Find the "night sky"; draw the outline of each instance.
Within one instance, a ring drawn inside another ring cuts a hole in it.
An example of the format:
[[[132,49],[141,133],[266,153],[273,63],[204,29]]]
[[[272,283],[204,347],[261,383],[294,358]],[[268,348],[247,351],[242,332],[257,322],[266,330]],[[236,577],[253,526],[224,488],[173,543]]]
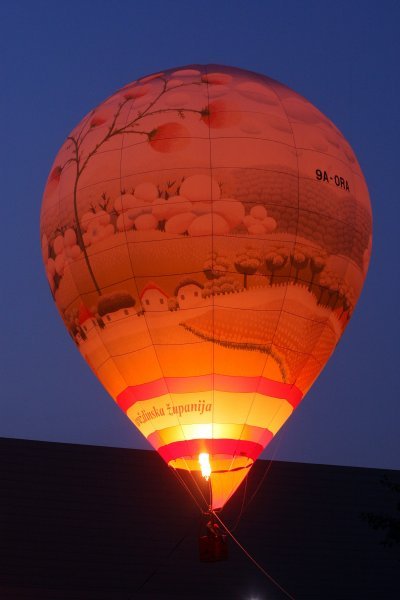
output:
[[[134,448],[150,447],[103,389],[77,351],[61,321],[49,291],[41,259],[39,221],[42,191],[54,156],[71,129],[90,110],[118,88],[139,77],[160,70],[193,63],[217,63],[237,66],[273,77],[305,96],[334,122],[353,146],[369,186],[374,217],[373,250],[369,273],[354,316],[334,354],[310,392],[264,454],[281,460],[400,469],[399,401],[400,343],[399,310],[400,292],[398,247],[400,234],[399,183],[400,170],[398,144],[400,133],[399,105],[400,5],[397,1],[276,2],[248,0],[158,1],[2,1],[0,10],[1,78],[1,128],[2,204],[0,317],[1,321],[1,371],[0,436]]]

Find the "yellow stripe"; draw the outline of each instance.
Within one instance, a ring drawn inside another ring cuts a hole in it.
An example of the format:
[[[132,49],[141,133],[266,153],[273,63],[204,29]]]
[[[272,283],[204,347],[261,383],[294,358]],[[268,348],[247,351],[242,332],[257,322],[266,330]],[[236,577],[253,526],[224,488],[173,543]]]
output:
[[[197,424],[169,427],[153,433],[157,434],[153,437],[152,442],[156,448],[175,442],[180,441],[196,439],[240,439],[246,441],[252,441],[256,443],[261,443],[261,439],[263,434],[263,429],[259,428],[255,429],[254,426],[233,424],[207,423],[209,424]]]
[[[156,398],[136,403],[127,411],[127,415],[146,438],[152,433],[178,426],[182,435],[180,439],[194,439],[211,437],[205,434],[200,436],[189,434],[192,429],[187,429],[188,435],[182,433],[182,427],[197,427],[202,426],[206,434],[210,425],[214,421],[214,432],[217,424],[228,424],[241,427],[245,424],[269,429],[273,434],[277,432],[293,411],[293,407],[285,400],[252,393],[232,393],[215,391],[212,392],[164,395]]]

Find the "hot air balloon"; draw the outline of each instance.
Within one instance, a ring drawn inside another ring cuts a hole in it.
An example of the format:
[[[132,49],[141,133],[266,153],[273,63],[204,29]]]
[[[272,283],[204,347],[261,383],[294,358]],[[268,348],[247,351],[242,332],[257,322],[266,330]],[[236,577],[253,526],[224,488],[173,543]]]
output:
[[[371,211],[366,183],[352,149],[335,125],[307,100],[284,85],[262,75],[236,68],[213,65],[192,65],[159,72],[126,85],[85,116],[67,138],[56,157],[45,188],[41,216],[42,251],[49,285],[62,319],[82,356],[118,405],[170,467],[179,475],[189,474],[195,483],[208,481],[211,511],[222,508],[245,478],[256,459],[293,412],[327,362],[351,317],[366,275],[371,249]]]

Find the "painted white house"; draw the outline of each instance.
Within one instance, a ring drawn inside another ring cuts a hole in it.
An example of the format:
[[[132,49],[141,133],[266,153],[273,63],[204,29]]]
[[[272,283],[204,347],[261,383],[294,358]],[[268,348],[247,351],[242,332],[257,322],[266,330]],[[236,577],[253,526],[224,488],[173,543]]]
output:
[[[202,294],[203,285],[193,282],[188,283],[184,284],[176,289],[176,297],[180,308],[183,309],[190,308],[194,308],[203,304],[204,300]]]
[[[122,308],[116,311],[111,312],[106,314],[101,317],[105,325],[106,324],[111,323],[128,317],[136,315],[136,311],[134,306],[129,306],[131,307]]]
[[[86,334],[95,327],[96,321],[93,314],[85,305],[81,304],[79,308],[78,317],[78,323],[85,333]]]
[[[155,283],[150,283],[145,286],[140,295],[140,298],[142,306],[145,311],[166,311],[169,309],[168,304],[168,300],[169,296],[159,287]]]

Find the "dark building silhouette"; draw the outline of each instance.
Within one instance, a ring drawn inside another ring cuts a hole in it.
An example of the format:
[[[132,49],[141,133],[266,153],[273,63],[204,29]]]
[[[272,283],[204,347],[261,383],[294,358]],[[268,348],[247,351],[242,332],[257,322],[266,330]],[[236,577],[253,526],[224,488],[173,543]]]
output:
[[[200,532],[200,512],[160,458],[154,452],[0,438],[1,462],[0,550],[0,600],[28,599],[115,600],[213,599],[234,600],[266,600],[288,598],[266,578],[230,539],[229,559],[223,562],[201,563],[198,557],[197,539]],[[354,599],[397,600],[400,596],[400,566],[399,545],[389,548],[380,544],[385,532],[372,530],[361,517],[363,512],[396,513],[396,496],[379,482],[385,473],[394,481],[400,482],[400,473],[370,469],[278,462],[274,463],[255,498],[246,506],[269,463],[260,460],[250,473],[243,512],[234,534],[255,559],[297,600]],[[231,527],[240,514],[244,489],[243,485],[221,516]]]

